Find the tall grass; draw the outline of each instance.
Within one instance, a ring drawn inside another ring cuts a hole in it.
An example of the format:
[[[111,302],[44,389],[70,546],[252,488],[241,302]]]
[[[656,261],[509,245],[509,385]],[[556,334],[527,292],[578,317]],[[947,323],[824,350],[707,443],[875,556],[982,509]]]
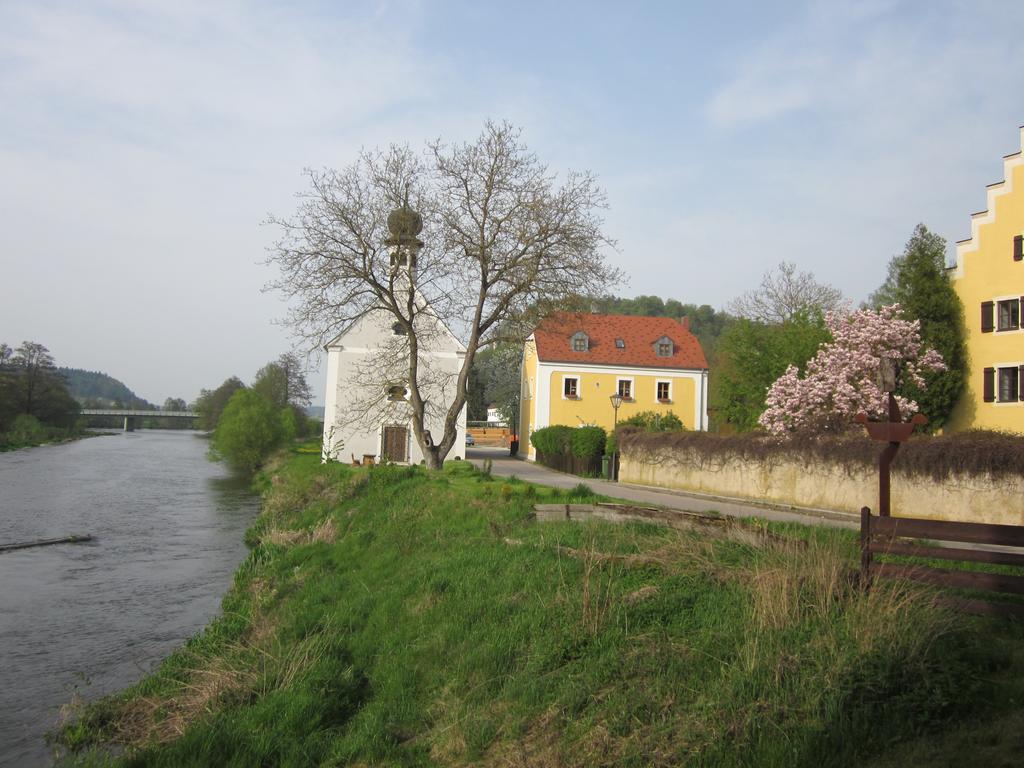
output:
[[[792,528],[784,537],[742,524],[682,533],[653,526],[530,522],[532,504],[552,496],[523,482],[490,482],[465,461],[434,474],[418,468],[320,465],[315,457],[295,456],[263,475],[264,511],[247,536],[252,548],[216,621],[137,687],[83,709],[64,729],[63,738],[82,765],[109,762],[135,766],[224,765],[666,765],[735,766],[849,765],[883,757],[895,743],[939,732],[958,719],[1010,711],[1017,688],[1024,661],[1012,651],[1022,632],[1012,625],[975,623],[939,611],[909,585],[880,585],[865,595],[851,577],[857,557],[853,537],[830,531]],[[106,744],[126,750],[122,757],[107,756]]]

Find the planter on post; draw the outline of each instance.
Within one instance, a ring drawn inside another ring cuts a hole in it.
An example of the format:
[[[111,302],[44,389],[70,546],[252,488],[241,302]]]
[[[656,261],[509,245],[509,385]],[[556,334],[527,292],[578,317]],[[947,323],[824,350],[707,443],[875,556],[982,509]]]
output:
[[[901,444],[909,438],[915,427],[927,423],[927,418],[921,414],[915,414],[909,422],[903,422],[898,404],[894,392],[897,386],[900,370],[899,361],[892,358],[882,358],[879,375],[880,388],[886,393],[888,400],[888,420],[881,422],[870,422],[866,414],[860,413],[855,417],[856,421],[864,425],[871,440],[889,443],[879,456],[879,516],[888,517],[891,511],[890,496],[891,464]]]

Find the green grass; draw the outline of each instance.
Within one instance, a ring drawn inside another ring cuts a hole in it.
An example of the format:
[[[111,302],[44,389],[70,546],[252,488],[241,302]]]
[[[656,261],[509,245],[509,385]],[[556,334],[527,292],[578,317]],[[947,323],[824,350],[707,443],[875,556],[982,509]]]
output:
[[[849,576],[857,565],[856,540],[846,532],[788,526],[785,538],[751,536],[748,527],[680,533],[648,524],[538,523],[530,520],[533,503],[597,499],[583,486],[564,492],[486,476],[464,461],[433,475],[421,468],[320,465],[318,454],[295,452],[259,478],[265,509],[246,537],[252,549],[224,602],[221,616],[138,686],[83,708],[60,734],[78,765],[174,766],[329,765],[690,765],[707,766],[958,765],[944,758],[983,748],[994,766],[1020,752],[1019,732],[974,725],[1015,721],[1024,693],[1021,626],[942,614],[908,585],[880,585],[865,596]]]

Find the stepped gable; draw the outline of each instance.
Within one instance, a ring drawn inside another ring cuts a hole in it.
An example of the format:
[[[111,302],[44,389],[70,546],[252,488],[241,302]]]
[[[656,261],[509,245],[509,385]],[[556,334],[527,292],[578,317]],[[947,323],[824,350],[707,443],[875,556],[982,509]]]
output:
[[[964,258],[967,254],[975,252],[980,248],[980,239],[981,227],[995,221],[997,203],[998,199],[1013,192],[1013,170],[1024,163],[1024,125],[1020,129],[1021,150],[1003,157],[1004,172],[1002,181],[987,185],[987,209],[971,214],[971,237],[956,242],[956,264],[948,269],[954,278],[963,277]]]
[[[546,318],[534,332],[538,358],[544,362],[655,368],[701,370],[709,367],[699,342],[683,323],[671,318],[583,313],[557,313]],[[664,336],[673,341],[673,354],[669,357],[658,356],[654,345]],[[572,350],[571,337],[582,330],[589,338],[589,348],[585,351]],[[619,338],[624,344],[620,347],[615,343]]]

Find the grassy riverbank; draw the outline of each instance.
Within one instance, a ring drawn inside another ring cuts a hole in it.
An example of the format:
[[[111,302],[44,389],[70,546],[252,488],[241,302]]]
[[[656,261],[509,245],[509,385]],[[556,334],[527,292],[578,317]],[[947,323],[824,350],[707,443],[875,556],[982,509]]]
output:
[[[94,432],[72,428],[42,427],[39,432],[28,436],[22,434],[0,433],[0,452],[14,451],[37,446],[67,443],[86,438],[101,436],[110,433]]]
[[[220,617],[135,688],[87,707],[61,734],[81,765],[180,766],[235,765],[704,765],[708,766],[951,765],[1015,765],[1019,755],[1024,662],[1021,627],[939,613],[903,586],[881,586],[864,596],[848,577],[857,555],[848,533],[788,526],[783,537],[738,524],[677,533],[652,526],[530,522],[529,514],[536,501],[566,500],[566,494],[484,476],[464,462],[432,475],[420,468],[321,466],[315,454],[293,454],[261,476],[265,509],[247,537],[253,550],[238,572]],[[89,750],[110,745],[127,750],[117,760]]]

